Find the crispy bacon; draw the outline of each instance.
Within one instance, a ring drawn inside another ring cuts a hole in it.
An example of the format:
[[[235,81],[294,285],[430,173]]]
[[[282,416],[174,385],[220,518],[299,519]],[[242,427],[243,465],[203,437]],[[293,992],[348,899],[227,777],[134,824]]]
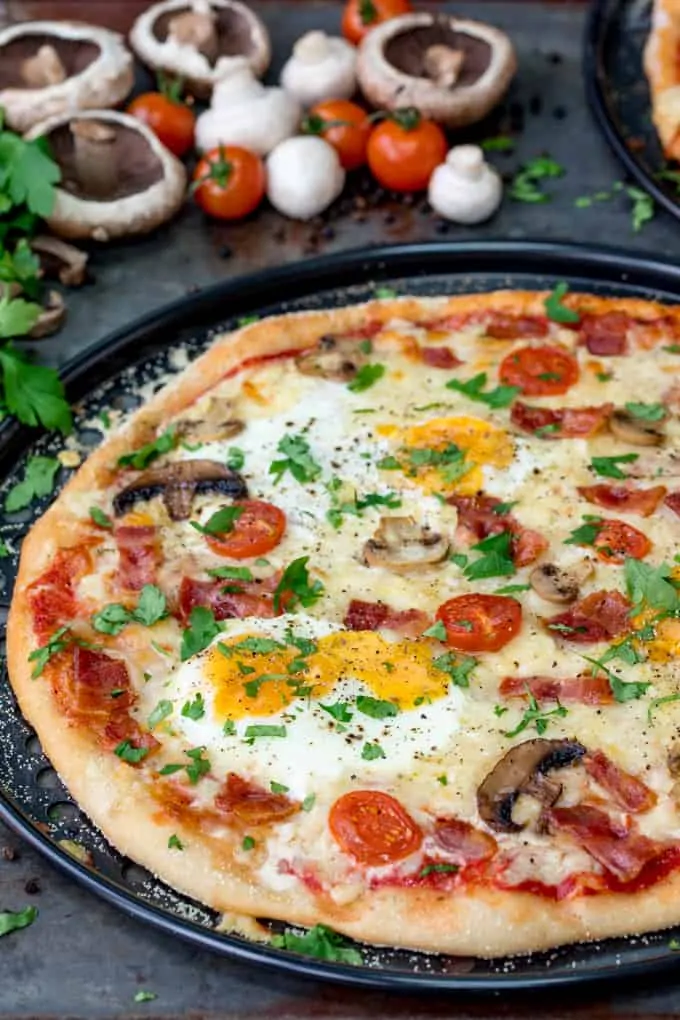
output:
[[[216,810],[245,825],[257,825],[280,821],[299,811],[300,805],[285,795],[272,793],[257,784],[247,780],[235,773],[230,772],[214,800]]]
[[[646,864],[665,851],[666,846],[639,833],[634,826],[628,828],[597,808],[585,805],[578,806],[550,808],[544,811],[543,817],[552,833],[564,833],[581,846],[610,873],[624,883],[634,880]]]
[[[674,513],[680,516],[680,491],[674,492],[667,495],[664,501],[665,505],[669,507]]]
[[[49,569],[28,587],[29,602],[33,617],[33,627],[40,641],[46,641],[55,630],[73,620],[78,614],[76,591],[78,580],[91,570],[92,564],[91,554],[86,544],[74,548],[61,549],[56,555]]]
[[[528,316],[516,316],[498,312],[490,314],[484,325],[484,334],[490,338],[502,340],[513,340],[523,338],[542,338],[548,334],[548,320],[543,318]]]
[[[188,577],[182,579],[179,590],[179,614],[182,622],[186,624],[193,608],[201,606],[211,609],[218,621],[233,618],[244,618],[250,616],[269,618],[280,615],[284,610],[282,605],[276,612],[274,608],[273,594],[280,578],[280,572],[257,582],[239,582],[228,580],[205,581]]]
[[[580,343],[584,344],[591,354],[599,356],[619,356],[626,353],[628,345],[628,331],[633,322],[627,314],[619,311],[613,311],[600,315],[587,314],[582,317],[579,325]]]
[[[631,607],[627,599],[618,591],[601,590],[590,594],[577,602],[564,612],[543,621],[548,630],[556,637],[561,637],[573,643],[584,644],[613,639],[622,635],[630,629],[629,611]]]
[[[121,587],[131,590],[139,590],[147,584],[154,584],[156,580],[156,572],[161,560],[156,527],[150,526],[118,525],[114,531],[114,537],[119,551],[118,582]]]
[[[496,841],[492,836],[476,828],[469,823],[452,817],[440,817],[435,820],[433,832],[433,837],[438,846],[454,859],[457,864],[464,866],[478,863],[494,856],[498,848]]]
[[[623,770],[613,762],[601,750],[589,752],[582,760],[588,773],[598,784],[604,788],[615,803],[623,809],[630,812],[637,813],[649,810],[656,804],[657,796],[646,784],[636,777]]]
[[[400,611],[393,609],[386,604],[381,602],[375,603],[352,599],[350,602],[343,621],[345,627],[350,630],[357,631],[365,630],[372,631],[384,628],[398,631],[408,636],[415,637],[420,635],[432,622],[430,617],[421,610],[413,609]]]
[[[511,421],[523,431],[534,434],[538,433],[541,438],[550,439],[575,438],[589,438],[603,429],[614,407],[611,403],[589,407],[552,409],[528,405],[520,401],[515,401],[511,410]]]
[[[547,542],[539,532],[531,529],[524,528],[510,512],[497,513],[498,508],[502,508],[501,500],[484,494],[478,494],[471,497],[454,495],[447,501],[458,509],[458,527],[456,531],[457,543],[468,547],[491,536],[507,531],[512,535],[511,552],[514,563],[519,567],[525,566],[535,561],[547,548]]]
[[[626,513],[635,513],[645,517],[650,516],[664,497],[667,491],[664,486],[656,486],[645,489],[637,489],[624,485],[612,485],[601,483],[593,485],[576,487],[579,494],[588,501],[601,507]]]
[[[595,676],[587,674],[563,677],[540,676],[520,677],[505,677],[500,684],[499,693],[504,698],[525,697],[530,694],[539,702],[552,700],[568,704],[600,705],[612,703],[613,698],[608,680],[604,674],[599,673]]]
[[[420,346],[420,357],[423,363],[431,367],[443,369],[451,369],[464,363],[446,346]]]

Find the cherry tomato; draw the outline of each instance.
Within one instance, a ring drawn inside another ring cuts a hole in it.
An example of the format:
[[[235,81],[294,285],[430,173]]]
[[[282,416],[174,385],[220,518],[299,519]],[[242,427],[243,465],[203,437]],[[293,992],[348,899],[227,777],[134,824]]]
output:
[[[346,100],[327,100],[317,104],[311,108],[303,124],[303,130],[307,133],[319,135],[335,148],[344,169],[353,170],[366,163],[366,151],[368,140],[372,130],[372,124],[365,110],[356,104]]]
[[[235,519],[232,530],[221,535],[205,535],[206,539],[211,549],[219,555],[236,559],[243,559],[260,556],[269,552],[279,544],[286,528],[286,517],[283,511],[271,503],[257,500],[243,500],[234,504],[242,509],[241,515]]]
[[[520,630],[522,618],[521,604],[511,597],[473,593],[455,597],[442,604],[437,611],[436,617],[443,622],[447,635],[447,643],[458,650],[474,652],[481,651],[497,651],[508,643]]]
[[[183,157],[194,145],[195,116],[191,109],[179,100],[160,92],[149,92],[135,98],[126,111],[148,126],[165,146],[176,156]]]
[[[260,157],[246,149],[235,146],[220,146],[204,155],[196,167],[193,177],[196,202],[204,212],[217,219],[234,220],[244,218],[259,205],[264,195],[266,184],[266,177],[264,165]]]
[[[394,17],[410,12],[412,8],[409,0],[348,0],[343,13],[342,22],[342,31],[344,36],[355,45],[359,43],[369,31],[377,25]]]
[[[536,347],[529,346],[515,350],[505,357],[501,363],[499,373],[501,381],[505,384],[519,387],[525,395],[536,396],[564,394],[579,380],[579,365],[575,357],[565,349],[558,346],[545,345]]]
[[[593,541],[593,545],[597,552],[598,558],[605,562],[622,565],[627,557],[640,559],[647,555],[652,547],[650,540],[641,532],[632,526],[617,520],[603,520],[600,525],[597,535]]]
[[[367,160],[372,174],[383,187],[396,191],[412,192],[425,189],[435,168],[445,161],[447,150],[447,141],[442,129],[434,122],[421,118],[417,111],[409,109],[395,112],[373,129],[368,141]]]
[[[418,850],[422,843],[423,835],[418,825],[394,797],[376,790],[360,790],[343,795],[333,804],[329,816],[329,827],[334,838],[344,852],[352,856],[360,863],[370,866],[384,865],[403,859]]]

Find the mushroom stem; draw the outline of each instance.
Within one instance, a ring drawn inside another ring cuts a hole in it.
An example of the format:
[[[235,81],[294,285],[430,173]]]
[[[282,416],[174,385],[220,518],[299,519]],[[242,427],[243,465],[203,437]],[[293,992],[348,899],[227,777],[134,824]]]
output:
[[[88,254],[58,238],[47,235],[37,235],[31,242],[31,249],[41,257],[41,267],[47,276],[57,276],[62,285],[74,287],[81,285],[85,282]]]
[[[40,47],[34,56],[26,59],[22,62],[20,70],[21,78],[29,88],[42,88],[61,83],[66,80],[67,76],[66,70],[56,50],[52,45],[47,44]]]
[[[203,9],[197,6],[178,15],[169,22],[168,31],[170,37],[180,44],[195,47],[211,63],[215,62],[219,54],[219,43],[215,15],[209,5]]]
[[[424,68],[427,74],[438,85],[445,88],[455,86],[465,60],[465,54],[463,50],[458,50],[443,44],[435,44],[428,47],[424,55]]]
[[[115,144],[116,136],[114,128],[97,120],[76,120],[70,123],[70,130],[73,138],[76,174],[84,191],[98,199],[111,198],[115,192],[118,174],[117,162],[115,156]]]

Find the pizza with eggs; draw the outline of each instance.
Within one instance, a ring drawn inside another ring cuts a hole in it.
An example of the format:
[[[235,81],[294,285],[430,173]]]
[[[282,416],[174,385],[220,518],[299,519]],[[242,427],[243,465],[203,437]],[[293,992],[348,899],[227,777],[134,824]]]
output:
[[[223,336],[103,442],[73,477],[24,542],[8,628],[9,670],[22,709],[76,800],[115,846],[178,890],[227,915],[275,919],[376,944],[493,957],[680,923],[680,598],[679,309],[647,302],[571,294],[561,284],[553,293],[507,292],[432,299],[390,297],[355,306],[266,318]]]
[[[680,48],[680,0],[654,0],[652,10],[652,23],[644,51],[644,68],[649,86],[652,109],[652,119],[660,140],[664,154],[668,159],[680,160],[680,63],[678,59]]]

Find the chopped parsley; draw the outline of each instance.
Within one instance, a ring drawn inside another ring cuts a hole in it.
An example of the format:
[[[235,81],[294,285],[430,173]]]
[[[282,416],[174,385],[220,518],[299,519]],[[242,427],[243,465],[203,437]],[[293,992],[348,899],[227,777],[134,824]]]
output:
[[[169,428],[155,440],[144,445],[138,449],[122,456],[118,460],[118,466],[142,470],[159,457],[171,451],[176,445],[176,436],[174,428]]]
[[[275,475],[275,485],[279,482],[286,472],[290,472],[295,480],[301,483],[316,481],[321,474],[322,468],[314,459],[306,439],[301,435],[294,436],[286,434],[278,443],[277,451],[284,455],[282,459],[271,462],[269,469],[269,474]]]
[[[569,290],[569,286],[565,281],[557,284],[549,296],[545,299],[544,304],[547,317],[553,321],[560,323],[576,323],[580,321],[580,317],[579,313],[569,308],[563,304],[563,299]]]
[[[528,161],[518,171],[510,184],[509,195],[512,200],[533,204],[544,203],[550,200],[551,196],[543,191],[541,187],[541,182],[546,179],[560,178],[564,173],[564,167],[545,154]]]
[[[270,785],[270,789],[272,793],[277,794],[285,794],[289,792],[289,787],[283,784],[271,780]]]
[[[227,579],[248,582],[254,580],[252,572],[248,567],[237,567],[223,566],[210,569],[206,572],[211,576],[220,579]]]
[[[490,536],[471,547],[482,554],[479,559],[465,566],[464,573],[468,580],[476,580],[499,576],[507,576],[517,573],[511,554],[512,535],[508,530],[495,535]]]
[[[484,371],[465,382],[454,379],[445,384],[447,388],[460,392],[473,401],[483,403],[493,409],[501,409],[509,406],[520,391],[520,387],[507,385],[500,385],[486,392],[483,391],[487,383],[487,375]]]
[[[591,518],[572,532],[569,537],[564,540],[565,544],[593,545],[599,534],[603,523],[601,518]]]
[[[303,799],[301,807],[303,811],[308,812],[311,810],[314,805],[316,799],[316,795],[312,793],[308,795]]]
[[[225,736],[235,736],[237,731],[236,730],[236,726],[234,721],[228,718],[224,723],[222,731]]]
[[[675,343],[670,345],[664,346],[662,349],[667,352],[676,355],[680,354],[680,344]]]
[[[28,662],[35,662],[35,666],[31,675],[32,679],[37,679],[42,673],[49,660],[55,655],[66,649],[72,643],[73,638],[67,626],[63,626],[53,633],[45,644],[31,652],[28,657]]]
[[[680,609],[680,594],[672,578],[670,565],[664,564],[656,567],[634,558],[626,558],[624,565],[624,576],[628,595],[637,613],[644,608],[650,608],[666,612],[674,612]]]
[[[501,595],[506,595],[513,594],[524,591],[530,590],[531,585],[527,584],[510,584],[497,589],[494,594]]]
[[[243,506],[234,505],[221,508],[211,515],[204,526],[198,522],[193,520],[189,521],[190,525],[196,530],[203,534],[210,535],[215,535],[226,534],[230,532],[234,529],[235,522],[240,518],[244,511]]]
[[[156,993],[146,990],[140,990],[135,993],[133,998],[134,1002],[139,1003],[154,1001],[158,997]]]
[[[244,467],[245,461],[245,454],[240,448],[234,447],[230,447],[227,454],[226,465],[230,470],[239,471]]]
[[[255,839],[251,835],[247,835],[243,837],[242,846],[243,851],[250,851],[255,847],[256,843]]]
[[[446,786],[448,785],[448,778],[446,774],[443,774],[437,777],[437,782],[441,784],[439,785]]]
[[[680,692],[656,698],[651,701],[648,707],[647,717],[650,725],[653,725],[653,715],[656,710],[666,704],[680,700]]]
[[[282,599],[286,612],[291,612],[300,606],[307,608],[315,604],[322,596],[325,590],[320,580],[310,581],[307,565],[310,557],[304,556],[296,559],[286,567],[274,592],[273,601],[274,611],[278,612],[282,607]]]
[[[633,463],[638,459],[639,455],[635,453],[617,455],[606,457],[593,457],[591,460],[591,469],[596,473],[603,476],[618,479],[624,479],[629,476],[617,465],[622,464]]]
[[[454,685],[465,688],[469,687],[470,677],[472,673],[478,664],[478,660],[470,656],[458,656],[452,652],[447,652],[432,660],[432,665],[437,669],[447,674]]]
[[[513,150],[515,145],[515,141],[512,137],[505,135],[498,135],[482,140],[479,144],[484,151],[491,152],[495,151],[504,152]]]
[[[664,405],[660,403],[627,402],[624,407],[632,416],[641,420],[656,422],[663,420],[667,415]]]
[[[29,926],[34,922],[38,915],[38,911],[36,907],[32,906],[28,906],[20,911],[6,911],[0,912],[0,937]]]
[[[213,611],[206,607],[196,605],[191,611],[188,628],[183,631],[180,652],[181,661],[184,661],[206,648],[216,636],[220,633],[221,629],[218,623],[215,619]]]
[[[207,774],[210,770],[211,764],[208,758],[204,757],[205,747],[197,747],[184,752],[191,760],[190,764],[185,766],[185,770],[191,783],[195,785],[203,775]]]
[[[124,740],[115,747],[114,752],[121,760],[131,764],[137,764],[143,760],[149,753],[149,749],[145,747],[136,747],[128,740]]]
[[[95,630],[105,634],[118,635],[126,625],[133,622],[149,627],[164,619],[168,614],[167,604],[165,596],[159,588],[151,584],[147,584],[142,589],[140,593],[137,606],[131,610],[119,603],[111,603],[106,605],[97,613],[92,616],[92,624]]]
[[[169,849],[175,849],[181,852],[184,848],[183,844],[177,835],[173,833],[169,838],[167,845]]]
[[[604,673],[608,680],[611,692],[615,700],[620,703],[624,703],[631,700],[637,700],[644,694],[650,685],[648,682],[628,682],[624,681],[612,671],[605,666],[603,662],[604,656],[600,661],[587,656],[581,656],[595,668],[595,672],[600,671]]]
[[[384,376],[386,370],[384,365],[377,363],[373,364],[366,364],[360,367],[352,381],[348,385],[348,389],[353,392],[358,393],[363,392],[370,388],[380,379]]]
[[[107,529],[111,529],[113,526],[113,521],[102,509],[96,506],[92,506],[89,511],[90,517],[97,526]]]
[[[356,699],[356,707],[358,711],[372,718],[380,720],[387,718],[396,716],[399,711],[398,706],[389,701],[382,700],[367,696],[358,696]]]
[[[173,713],[173,705],[172,701],[163,699],[156,706],[150,714],[148,718],[148,728],[152,731],[165,719]]]
[[[343,702],[337,702],[330,705],[326,705],[319,703],[320,708],[329,714],[336,721],[343,724],[347,724],[352,721],[353,715],[348,704]]]
[[[285,725],[258,724],[251,725],[246,728],[244,736],[246,741],[251,742],[258,738],[285,738],[287,735],[287,730]]]
[[[205,713],[205,706],[202,694],[198,692],[193,700],[188,701],[182,706],[181,715],[192,720],[197,721],[204,717]]]
[[[423,632],[423,637],[431,637],[441,641],[447,641],[447,632],[443,621],[437,620],[433,625]]]
[[[398,297],[397,291],[392,288],[385,286],[380,286],[375,289],[374,296],[377,299],[393,299]]]
[[[60,467],[60,462],[55,458],[43,456],[31,456],[27,461],[23,480],[12,486],[5,497],[4,508],[7,513],[14,513],[29,506],[34,500],[47,496],[53,491],[56,475]]]
[[[459,871],[459,866],[441,862],[443,863],[433,863],[423,866],[418,874],[418,878],[424,878],[431,874],[445,873],[455,873]]]
[[[360,966],[363,962],[361,952],[356,948],[343,936],[324,925],[318,924],[301,935],[287,928],[282,934],[274,935],[271,941],[272,946],[319,959]]]
[[[363,747],[361,755],[362,760],[371,761],[387,757],[381,746],[376,742],[366,742]]]
[[[370,493],[359,497],[352,486],[336,476],[326,485],[331,501],[331,506],[326,515],[329,522],[338,530],[342,525],[344,515],[361,517],[363,510],[372,507],[383,506],[389,509],[397,509],[402,505],[400,497],[392,491],[386,494]]]
[[[562,718],[567,715],[567,709],[558,702],[558,706],[554,709],[547,711],[543,711],[535,698],[527,688],[528,706],[518,724],[515,728],[504,733],[505,737],[512,738],[533,725],[540,737],[545,733],[549,725],[550,718],[555,717]]]

